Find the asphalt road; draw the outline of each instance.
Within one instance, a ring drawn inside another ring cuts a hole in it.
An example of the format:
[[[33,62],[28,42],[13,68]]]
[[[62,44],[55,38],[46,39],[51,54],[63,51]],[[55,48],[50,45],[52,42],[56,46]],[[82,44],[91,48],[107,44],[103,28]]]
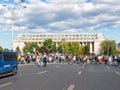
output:
[[[102,65],[83,64],[81,65],[77,64],[73,65],[69,64],[50,64],[46,66],[48,67],[42,67],[42,68],[38,66],[33,64],[34,65],[20,65],[19,67],[18,74],[15,76],[10,76],[4,77],[0,79],[0,90],[120,90],[120,67],[116,66],[105,65],[101,64]]]

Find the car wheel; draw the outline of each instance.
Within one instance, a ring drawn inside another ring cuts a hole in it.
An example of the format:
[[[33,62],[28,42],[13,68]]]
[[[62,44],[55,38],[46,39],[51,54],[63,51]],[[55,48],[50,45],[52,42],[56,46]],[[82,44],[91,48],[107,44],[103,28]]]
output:
[[[17,67],[14,67],[12,72],[13,74],[14,77],[17,73]]]

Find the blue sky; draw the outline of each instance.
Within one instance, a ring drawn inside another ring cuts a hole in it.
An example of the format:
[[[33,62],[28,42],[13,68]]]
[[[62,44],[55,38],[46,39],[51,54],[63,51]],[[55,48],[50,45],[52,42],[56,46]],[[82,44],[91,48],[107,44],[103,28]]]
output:
[[[18,34],[31,33],[37,33],[56,32],[68,32],[95,33],[102,33],[106,39],[116,40],[117,43],[120,42],[120,38],[119,40],[120,34],[120,17],[119,19],[120,13],[120,4],[119,0],[25,0],[25,2],[20,3],[20,0],[1,0],[0,3],[0,46],[2,46],[4,48],[11,48],[11,42],[12,38],[11,33],[11,7],[13,6],[15,7],[14,14],[14,39],[16,38]],[[8,5],[5,7],[2,5],[4,4]],[[28,8],[23,8],[23,6],[25,6]]]

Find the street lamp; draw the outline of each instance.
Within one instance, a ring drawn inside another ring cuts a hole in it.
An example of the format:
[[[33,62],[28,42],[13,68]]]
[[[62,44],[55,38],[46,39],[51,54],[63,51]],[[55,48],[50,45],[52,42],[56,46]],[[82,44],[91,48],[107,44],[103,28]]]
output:
[[[12,12],[11,10],[12,19],[11,17],[12,23],[12,28],[11,26],[12,34],[12,41],[11,46],[12,44],[12,51],[13,49],[13,40],[14,36],[13,38],[14,25],[14,9],[15,9],[13,5],[12,8]]]
[[[11,48],[13,51],[13,45],[14,33],[14,12],[15,8],[13,4],[11,7],[12,8],[11,13],[11,22],[12,20],[11,29],[11,34],[12,32],[11,37],[11,41],[12,39],[11,44]],[[23,6],[23,8],[28,8],[25,6]],[[6,6],[8,5],[4,5],[2,6]]]
[[[108,41],[108,57],[109,55],[109,47],[110,49],[109,42],[109,38]]]

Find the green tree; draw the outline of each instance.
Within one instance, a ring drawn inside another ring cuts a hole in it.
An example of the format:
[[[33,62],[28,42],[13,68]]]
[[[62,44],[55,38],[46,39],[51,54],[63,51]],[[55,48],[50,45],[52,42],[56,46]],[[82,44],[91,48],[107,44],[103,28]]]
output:
[[[68,42],[68,54],[72,54],[75,55],[76,54],[76,50],[74,45],[76,44],[73,42]]]
[[[62,52],[62,45],[61,41],[58,45],[58,50],[61,54]]]
[[[3,49],[0,45],[0,50],[4,50]]]
[[[45,47],[50,51],[52,49],[52,45],[53,43],[52,39],[46,39],[43,43],[44,48]]]
[[[73,55],[76,55],[76,51],[75,42],[72,42],[71,45],[71,51]]]
[[[40,47],[39,47],[37,43],[33,42],[29,42],[31,43],[27,43],[23,49],[23,51],[25,54],[29,52],[32,53],[34,53],[32,49],[33,47],[37,50],[39,50]]]
[[[4,48],[4,50],[10,50],[8,48]]]
[[[90,45],[86,45],[82,47],[83,55],[88,55],[90,53],[89,46]]]
[[[53,44],[50,52],[57,52],[57,46],[54,44]]]
[[[83,55],[82,47],[80,46],[79,42],[75,42],[74,47],[75,45],[75,53],[76,51],[75,55],[79,56],[77,55]]]
[[[64,49],[64,53],[70,54],[78,56],[79,55],[84,55],[89,54],[90,50],[89,52],[89,46],[85,46],[87,47],[83,46],[85,47],[80,46],[79,42],[68,42],[64,41],[64,42],[61,41],[58,46],[58,50],[61,54],[63,51],[63,47]]]
[[[116,46],[117,47],[116,41],[112,40],[103,40],[105,41],[101,42],[100,47],[100,52],[102,52],[104,54],[111,55],[115,55],[117,52]]]
[[[19,54],[21,54],[20,47],[19,49],[18,45],[15,51]]]
[[[68,42],[64,41],[63,46],[63,51],[64,53],[68,53],[69,46],[68,48]]]

